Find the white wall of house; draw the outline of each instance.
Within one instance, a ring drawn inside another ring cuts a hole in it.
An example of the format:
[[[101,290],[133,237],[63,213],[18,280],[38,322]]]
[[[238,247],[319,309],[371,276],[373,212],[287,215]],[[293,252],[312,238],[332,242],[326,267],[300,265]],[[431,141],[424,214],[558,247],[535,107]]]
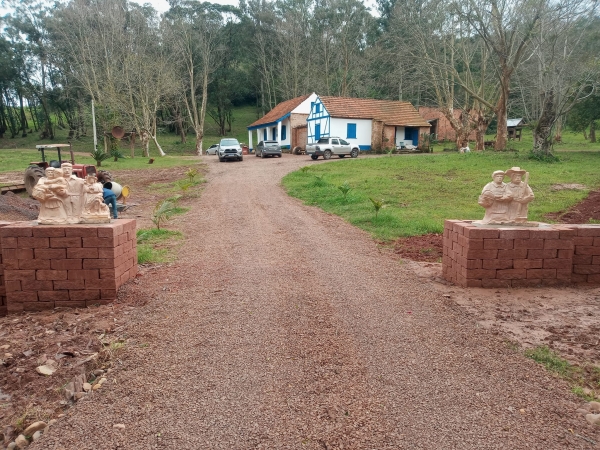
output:
[[[316,101],[317,97],[318,97],[316,93],[312,93],[307,99],[295,108],[292,112],[292,114],[296,113],[297,114],[310,114],[311,110],[311,107],[312,103]]]
[[[330,136],[337,136],[347,140],[352,144],[357,145],[364,150],[370,148],[371,144],[372,121],[369,119],[358,119],[336,118],[331,118],[331,127]],[[348,138],[348,124],[356,124],[356,138]]]
[[[399,146],[404,145],[405,133],[405,127],[401,126],[397,126],[396,129],[395,145],[398,147]]]

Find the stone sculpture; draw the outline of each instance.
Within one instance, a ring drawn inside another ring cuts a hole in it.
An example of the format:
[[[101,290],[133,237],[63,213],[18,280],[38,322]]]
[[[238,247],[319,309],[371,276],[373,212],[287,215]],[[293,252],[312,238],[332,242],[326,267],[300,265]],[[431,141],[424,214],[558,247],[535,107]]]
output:
[[[102,185],[96,182],[96,178],[91,175],[87,175],[84,186],[83,185],[84,199],[83,208],[80,220],[81,223],[110,223],[110,212],[108,207],[104,202]]]
[[[46,176],[41,178],[33,189],[32,196],[41,202],[40,211],[38,218],[38,223],[52,225],[74,223],[110,223],[109,209],[104,203],[101,184],[96,182],[95,176],[88,176],[85,182],[72,174],[72,165],[68,163],[63,163],[60,170],[49,166],[46,170]]]
[[[528,184],[528,180],[529,174],[518,167],[513,167],[505,172],[500,170],[496,171],[492,174],[493,181],[487,184],[483,189],[478,201],[478,203],[486,209],[486,213],[481,223],[486,224],[523,224],[527,222],[528,205],[534,198],[533,192]],[[509,176],[511,180],[508,184],[503,182],[505,176]],[[525,175],[525,179],[523,182],[523,175]]]
[[[84,181],[72,174],[72,165],[69,163],[63,163],[61,166],[63,176],[67,182],[67,200],[65,203],[69,223],[78,223],[82,212],[82,205]]]
[[[61,172],[49,166],[46,170],[46,176],[40,179],[33,190],[32,195],[35,199],[39,200],[41,205],[38,220],[39,224],[66,224],[68,218],[65,203],[67,199],[67,182],[62,176]]]

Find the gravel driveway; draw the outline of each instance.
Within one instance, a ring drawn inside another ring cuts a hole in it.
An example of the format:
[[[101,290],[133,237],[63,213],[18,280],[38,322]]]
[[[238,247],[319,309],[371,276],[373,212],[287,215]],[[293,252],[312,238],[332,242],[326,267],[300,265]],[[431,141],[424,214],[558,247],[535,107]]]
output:
[[[370,236],[329,214],[288,197],[279,185],[281,176],[306,164],[323,164],[302,156],[285,155],[279,159],[246,158],[243,162],[219,163],[215,157],[204,157],[209,166],[208,185],[194,208],[177,225],[187,235],[177,263],[146,274],[139,285],[126,289],[133,295],[149,298],[148,304],[136,311],[129,325],[127,349],[105,387],[82,400],[32,448],[73,449],[284,449],[522,449],[597,448],[584,438],[600,441],[600,433],[574,414],[582,402],[569,392],[568,386],[478,326],[475,321],[433,287],[414,276],[409,267],[380,252]],[[112,426],[124,423],[124,431]]]

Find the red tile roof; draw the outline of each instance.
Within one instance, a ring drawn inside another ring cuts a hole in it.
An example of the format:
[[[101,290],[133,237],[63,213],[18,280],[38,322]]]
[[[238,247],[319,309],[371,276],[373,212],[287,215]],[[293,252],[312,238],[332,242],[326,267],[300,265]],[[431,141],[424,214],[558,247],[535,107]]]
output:
[[[282,117],[289,113],[293,110],[309,97],[311,95],[306,95],[298,97],[282,102],[278,104],[264,116],[248,126],[248,128],[264,124],[276,122]]]
[[[418,112],[410,102],[340,97],[324,96],[320,98],[331,117],[359,119],[373,119],[382,121],[387,125],[400,126],[429,127],[430,125]]]

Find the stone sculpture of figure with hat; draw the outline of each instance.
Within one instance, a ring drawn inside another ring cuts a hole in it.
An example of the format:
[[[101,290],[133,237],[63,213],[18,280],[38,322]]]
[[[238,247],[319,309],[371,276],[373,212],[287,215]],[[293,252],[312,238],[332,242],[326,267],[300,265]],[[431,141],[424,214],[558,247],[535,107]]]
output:
[[[508,216],[509,222],[518,223],[523,223],[527,222],[528,208],[528,204],[534,199],[534,195],[528,183],[529,173],[519,167],[513,167],[506,171],[506,176],[510,177],[510,183],[508,183],[506,187],[507,193],[511,200],[508,209]]]
[[[493,181],[487,184],[484,188],[477,202],[487,210],[481,223],[486,224],[524,224],[527,222],[528,204],[534,199],[534,195],[528,183],[529,173],[517,167],[513,167],[505,172],[500,170],[493,172],[492,177]],[[503,183],[504,176],[510,177],[510,183]]]
[[[82,212],[82,201],[84,185],[84,181],[73,174],[72,163],[62,163],[61,168],[64,179],[65,178],[67,185],[67,199],[65,202],[66,209],[69,223],[78,223]]]
[[[509,221],[508,216],[509,204],[511,200],[507,193],[507,185],[502,181],[506,173],[501,170],[493,171],[492,178],[493,181],[487,184],[483,189],[478,201],[478,203],[486,209],[485,216],[481,222],[485,224],[500,224]]]

